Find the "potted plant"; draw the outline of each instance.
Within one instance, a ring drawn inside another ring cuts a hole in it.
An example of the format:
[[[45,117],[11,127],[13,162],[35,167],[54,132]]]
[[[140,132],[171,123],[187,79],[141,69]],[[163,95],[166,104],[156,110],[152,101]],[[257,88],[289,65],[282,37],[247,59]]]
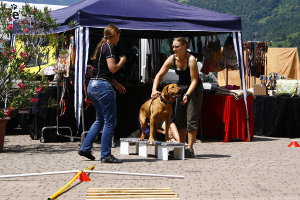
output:
[[[47,54],[51,48],[56,48],[58,44],[58,41],[62,40],[63,36],[52,36],[54,35],[49,33],[58,26],[55,21],[55,20],[50,17],[50,11],[46,6],[43,10],[39,10],[35,7],[32,7],[27,4],[20,9],[21,17],[18,21],[12,18],[12,9],[7,7],[5,3],[1,2],[0,9],[0,113],[1,111],[0,118],[3,119],[5,118],[4,114],[9,106],[11,110],[28,109],[31,103],[36,103],[38,100],[37,96],[39,92],[44,92],[48,85],[47,77],[41,76],[39,72],[31,72],[25,67],[34,62],[40,69],[41,60],[45,59],[39,55],[43,54]],[[14,39],[16,45],[12,45],[13,34],[15,36]]]
[[[3,150],[4,138],[6,131],[6,125],[9,119],[10,119],[9,115],[10,117],[11,112],[13,112],[13,108],[9,108],[9,109],[5,111],[1,110],[0,111],[0,153]]]

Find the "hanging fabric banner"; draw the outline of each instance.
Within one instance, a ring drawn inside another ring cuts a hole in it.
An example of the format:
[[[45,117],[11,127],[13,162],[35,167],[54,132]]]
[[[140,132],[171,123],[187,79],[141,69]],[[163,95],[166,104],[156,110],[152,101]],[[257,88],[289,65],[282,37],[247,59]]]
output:
[[[242,40],[242,36],[241,32],[233,32],[233,36],[234,46],[237,56],[237,59],[239,67],[240,71],[239,69],[241,80],[242,83],[241,83],[243,91],[245,105],[246,113],[247,127],[248,141],[250,141],[250,133],[249,120],[249,116],[247,102],[247,94],[245,82],[245,71],[244,66],[243,51],[242,44],[243,44]]]
[[[75,29],[75,40],[76,48],[75,69],[75,75],[74,88],[75,92],[74,96],[75,118],[76,116],[77,127],[79,127],[80,123],[81,111],[83,96],[83,88],[85,80],[85,75],[87,64],[88,57],[89,43],[89,28],[80,26]]]

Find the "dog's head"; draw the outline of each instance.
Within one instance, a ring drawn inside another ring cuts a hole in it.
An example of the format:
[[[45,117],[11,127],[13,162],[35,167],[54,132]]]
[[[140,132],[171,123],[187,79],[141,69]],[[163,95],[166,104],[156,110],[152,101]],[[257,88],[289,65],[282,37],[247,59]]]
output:
[[[163,88],[162,93],[161,92],[163,98],[168,102],[172,102],[172,104],[175,100],[175,99],[180,97],[181,95],[180,87],[176,84],[169,84],[167,85]]]

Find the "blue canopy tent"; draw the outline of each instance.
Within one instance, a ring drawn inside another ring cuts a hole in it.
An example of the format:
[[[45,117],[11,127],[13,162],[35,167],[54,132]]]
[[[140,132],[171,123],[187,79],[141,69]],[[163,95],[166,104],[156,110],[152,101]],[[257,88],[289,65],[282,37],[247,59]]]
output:
[[[200,32],[205,32],[205,34],[224,33],[233,33],[234,44],[237,55],[244,95],[245,104],[247,113],[248,111],[246,99],[247,95],[245,88],[244,68],[242,46],[242,26],[240,17],[226,14],[178,3],[170,0],[86,0],[72,6],[56,10],[51,12],[51,16],[61,25],[57,31],[64,31],[70,29],[75,29],[76,46],[75,83],[75,111],[78,125],[80,121],[83,87],[88,57],[89,43],[89,37],[91,28],[103,28],[109,24],[114,24],[123,31],[127,31],[144,38],[153,38],[170,37],[194,35]],[[71,21],[75,21],[77,26],[71,27],[66,25]],[[249,137],[249,125],[248,123],[248,139]]]

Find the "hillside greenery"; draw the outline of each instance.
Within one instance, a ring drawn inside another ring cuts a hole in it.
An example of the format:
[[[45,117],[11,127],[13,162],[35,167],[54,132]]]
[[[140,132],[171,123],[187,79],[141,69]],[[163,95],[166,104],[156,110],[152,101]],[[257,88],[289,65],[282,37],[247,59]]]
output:
[[[224,13],[241,16],[242,20],[243,34],[243,41],[269,41],[271,47],[300,47],[300,0],[242,0],[238,1],[234,0],[175,0],[178,2]],[[62,5],[72,5],[81,1],[82,0],[23,0],[22,2],[40,3]],[[14,2],[19,0],[10,0]]]
[[[187,4],[228,14],[241,16],[242,20],[243,41],[269,41],[271,47],[300,47],[300,0],[245,0],[241,1],[231,0],[177,0],[178,2]]]

